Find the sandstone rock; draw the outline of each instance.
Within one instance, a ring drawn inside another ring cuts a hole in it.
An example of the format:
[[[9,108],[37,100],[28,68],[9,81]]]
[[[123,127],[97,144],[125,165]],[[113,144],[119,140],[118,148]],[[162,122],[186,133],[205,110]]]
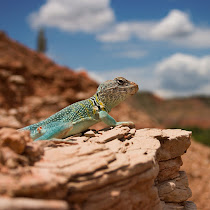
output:
[[[197,208],[195,204],[196,203],[194,203],[191,201],[187,201],[180,203],[166,203],[162,201],[161,203],[162,205],[162,209],[165,210],[196,210]]]
[[[197,210],[197,207],[195,203],[191,201],[185,201],[184,204],[185,210]]]
[[[9,174],[0,174],[0,195],[6,195],[12,197],[29,197],[33,198],[52,199],[63,199],[67,192],[67,187],[66,189],[65,184],[67,181],[65,177],[57,176],[55,175],[57,174],[52,173],[48,170],[41,168],[39,169],[27,167],[24,171],[23,169],[19,175],[17,171],[17,175],[10,172]]]
[[[159,151],[158,152],[158,159],[161,160],[166,160],[170,159],[183,155],[187,150],[190,145],[190,140],[192,132],[182,130],[178,129],[167,129],[161,131],[160,135],[155,136],[160,142],[161,143],[161,147]]]
[[[14,108],[13,108],[9,110],[8,113],[10,115],[14,116],[18,115],[18,110]]]
[[[19,166],[20,165],[25,166],[23,165],[28,165],[29,163],[28,159],[26,157],[19,155],[9,148],[7,147],[3,147],[5,148],[0,149],[0,163],[1,163],[9,168],[15,168]]]
[[[190,145],[190,140],[192,132],[187,131],[179,129],[141,129],[138,135],[149,137],[147,136],[153,137],[160,141],[161,145],[157,155],[160,161],[172,159],[182,155],[185,153]]]
[[[97,143],[105,143],[114,139],[120,139],[124,137],[129,133],[130,129],[128,127],[116,126],[115,128],[104,133],[101,137],[97,137],[91,140],[94,141]]]
[[[0,131],[0,163],[10,168],[15,168],[19,166],[19,165],[24,166],[31,164],[40,159],[40,158],[44,153],[43,146],[42,148],[41,142],[37,143],[32,142],[32,138],[31,140],[29,131],[20,131],[22,132],[9,128],[2,128]]]
[[[162,204],[162,209],[165,210],[185,210],[185,209],[184,205],[183,205],[179,203],[169,203],[161,202]]]
[[[31,164],[32,163],[38,161],[43,154],[44,154],[44,150],[41,142],[38,143],[30,142],[28,143],[27,143],[24,151],[24,155],[27,156]]]
[[[136,131],[136,130],[137,129],[133,128],[128,132],[132,135],[135,135]]]
[[[33,210],[50,210],[48,209],[54,210],[58,210],[56,209],[63,210],[69,210],[68,205],[65,201],[55,200],[43,200],[39,199],[21,198],[12,199],[10,198],[0,198],[0,209],[3,210],[9,210],[13,209],[18,210],[28,209]]]
[[[18,85],[24,85],[25,84],[25,80],[24,77],[23,77],[19,75],[13,75],[9,77],[9,82],[14,83]]]
[[[112,151],[116,153],[118,153],[121,149],[122,151],[122,147],[123,143],[117,139],[110,141],[106,143],[106,146]]]
[[[83,134],[87,137],[95,137],[95,133],[91,130],[88,131]]]
[[[179,171],[180,167],[183,163],[182,162],[181,157],[178,157],[176,158],[164,161],[159,161],[159,173],[157,179],[160,182],[171,179],[173,179],[179,176]]]
[[[171,180],[172,175],[177,172],[181,163],[180,157],[158,162],[157,158],[157,154],[160,150],[161,145],[160,141],[156,138],[157,133],[163,132],[163,130],[151,129],[135,130],[127,127],[117,126],[116,128],[101,131],[98,136],[92,137],[81,136],[77,137],[73,136],[58,142],[48,141],[32,142],[26,143],[24,151],[21,155],[30,160],[30,157],[34,157],[36,161],[33,166],[28,165],[22,168],[10,169],[3,173],[0,172],[0,195],[4,196],[15,197],[11,201],[11,205],[16,204],[20,210],[21,206],[17,201],[18,197],[28,197],[29,201],[25,205],[30,206],[34,200],[34,205],[41,206],[43,205],[43,209],[51,208],[51,203],[47,208],[47,202],[36,199],[52,199],[52,202],[60,201],[61,208],[90,210],[95,209],[117,209],[121,210],[126,209],[155,209],[159,210],[168,207],[174,207],[171,209],[177,209],[185,205],[178,203],[187,200],[190,195],[187,180],[185,173],[181,172],[179,176]],[[170,131],[167,139],[177,139],[177,136],[183,135],[187,138],[188,134],[184,134],[181,130],[172,136]],[[45,147],[43,157],[40,148]],[[155,180],[157,176],[159,177],[157,184],[155,186]],[[160,198],[163,201],[161,206]],[[66,139],[68,144],[64,143]],[[160,175],[158,175],[160,166]],[[167,136],[167,132],[163,135]],[[38,160],[41,156],[43,158]],[[9,205],[8,202],[5,206]]]
[[[0,128],[6,127],[11,128],[20,128],[22,124],[17,120],[15,116],[9,115],[11,116],[6,115],[2,116],[0,114]]]
[[[30,138],[29,132],[28,131],[24,132],[19,132],[13,129],[7,128],[2,128],[0,131],[0,148],[4,147],[8,147],[12,149],[12,150],[18,154],[22,154],[23,153],[27,142],[31,141]]]
[[[0,76],[1,80],[7,80],[11,74],[11,73],[6,70],[2,68],[1,67]]]
[[[160,199],[166,202],[176,202],[176,203],[185,201],[192,196],[192,193],[189,187],[188,186],[188,182],[186,173],[182,171],[180,171],[180,176],[174,179],[167,181],[164,182],[157,185]]]

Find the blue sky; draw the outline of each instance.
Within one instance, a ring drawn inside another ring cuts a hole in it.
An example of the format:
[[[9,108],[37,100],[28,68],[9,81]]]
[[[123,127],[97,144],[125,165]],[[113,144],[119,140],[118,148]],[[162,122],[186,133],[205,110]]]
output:
[[[82,69],[86,69],[90,75],[100,82],[118,76],[123,76],[138,83],[141,90],[149,90],[166,97],[175,96],[180,96],[196,94],[210,94],[210,14],[209,10],[210,6],[210,1],[205,0],[201,1],[193,0],[129,0],[50,0],[44,1],[36,0],[32,1],[24,0],[19,1],[21,6],[14,6],[14,1],[9,0],[5,1],[0,1],[0,30],[4,30],[9,36],[35,50],[37,31],[39,27],[44,27],[48,43],[48,48],[47,55],[60,64],[65,65],[77,70]]]

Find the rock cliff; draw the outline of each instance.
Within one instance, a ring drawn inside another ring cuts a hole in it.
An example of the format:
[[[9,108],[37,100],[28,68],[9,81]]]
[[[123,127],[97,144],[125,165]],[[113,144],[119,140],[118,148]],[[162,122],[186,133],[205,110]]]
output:
[[[46,141],[32,142],[27,131],[21,133],[12,129],[0,129],[0,203],[1,209],[75,209],[141,209],[145,210],[162,209],[196,209],[195,203],[187,201],[191,196],[191,191],[188,186],[188,180],[185,172],[179,170],[182,163],[181,157],[187,150],[190,145],[191,132],[177,129],[139,129],[117,126],[117,127],[98,131],[92,130],[86,132],[60,141]]]

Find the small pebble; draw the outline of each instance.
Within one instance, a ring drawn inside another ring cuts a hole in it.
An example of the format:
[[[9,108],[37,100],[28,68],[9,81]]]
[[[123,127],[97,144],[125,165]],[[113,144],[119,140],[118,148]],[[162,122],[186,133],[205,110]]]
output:
[[[129,142],[125,142],[125,146],[129,146]]]
[[[94,132],[91,130],[88,131],[83,134],[87,137],[95,137],[96,136]]]
[[[134,135],[136,133],[136,129],[134,128],[133,128],[128,132],[132,135]]]

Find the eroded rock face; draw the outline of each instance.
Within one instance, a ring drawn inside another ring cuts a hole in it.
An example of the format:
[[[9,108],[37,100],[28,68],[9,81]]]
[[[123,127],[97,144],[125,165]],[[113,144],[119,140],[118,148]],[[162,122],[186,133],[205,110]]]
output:
[[[160,199],[165,201],[166,202],[175,202],[177,203],[185,201],[190,197],[191,197],[192,193],[189,187],[188,186],[188,181],[186,173],[182,171],[179,172],[179,177],[178,177],[174,179],[168,180],[157,185]]]
[[[191,196],[191,192],[188,186],[187,178],[185,172],[179,172],[179,168],[182,163],[180,156],[186,151],[189,146],[190,138],[190,132],[179,130],[171,130],[149,129],[136,130],[126,127],[118,126],[109,130],[85,132],[84,137],[82,134],[59,141],[49,141],[31,142],[27,143],[20,155],[17,151],[8,147],[0,147],[0,152],[6,148],[11,150],[14,154],[25,157],[31,156],[35,153],[41,155],[37,150],[41,147],[45,151],[41,160],[34,160],[34,165],[23,165],[17,168],[11,168],[5,172],[0,165],[0,206],[2,201],[5,210],[16,205],[19,209],[33,206],[33,209],[51,209],[53,202],[61,209],[69,209],[73,208],[82,209],[143,209],[170,209],[169,207],[174,206],[178,209],[186,209],[184,202]],[[20,199],[26,199],[25,203],[26,207],[21,207]],[[178,144],[178,148],[183,144],[181,151],[175,151],[176,144]],[[48,204],[46,199],[51,199],[51,203]],[[5,197],[11,198],[5,201]],[[29,197],[27,198],[17,198],[19,197]]]
[[[40,199],[22,198],[13,199],[9,198],[0,198],[0,203],[1,209],[5,210],[9,210],[13,209],[18,210],[28,209],[33,210],[33,209],[50,210],[69,210],[67,202],[58,200],[46,200]]]
[[[25,166],[33,164],[35,161],[39,160],[44,153],[43,147],[39,144],[41,143],[36,144],[35,142],[32,142],[29,131],[26,131],[20,132],[16,130],[9,128],[3,128],[1,129],[0,130],[0,164],[7,167],[8,168],[16,168],[20,166]]]
[[[181,158],[179,155],[178,157],[164,161],[159,161],[159,173],[157,179],[157,180],[161,182],[164,181],[169,180],[175,178],[179,176],[179,172],[180,166],[182,166],[183,163]]]

